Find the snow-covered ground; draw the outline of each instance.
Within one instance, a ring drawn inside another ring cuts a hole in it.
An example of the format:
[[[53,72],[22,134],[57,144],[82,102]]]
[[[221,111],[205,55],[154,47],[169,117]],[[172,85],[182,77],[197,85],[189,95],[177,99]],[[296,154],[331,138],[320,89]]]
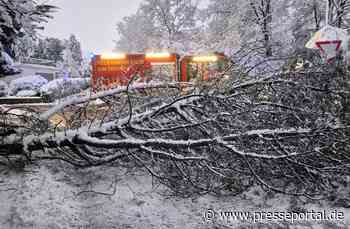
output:
[[[301,222],[293,224],[284,222],[265,222],[253,224],[239,221],[228,223],[221,221],[208,223],[204,221],[204,213],[209,209],[243,211],[287,211],[295,208],[295,198],[283,196],[278,194],[268,195],[256,188],[239,196],[216,197],[206,196],[194,199],[167,198],[160,194],[165,190],[161,187],[152,187],[152,178],[141,172],[136,173],[116,167],[103,167],[78,170],[56,162],[52,163],[45,162],[39,167],[31,166],[23,170],[2,171],[0,178],[0,222],[1,228],[33,228],[37,229],[55,228],[59,229],[68,228],[125,229],[129,228],[166,229],[215,229],[237,228],[244,229],[252,228],[281,229],[287,228],[292,229],[344,229],[350,227],[350,219],[339,222]],[[302,209],[314,210],[331,209],[330,205],[323,202],[308,203],[303,205],[300,202],[297,208]],[[345,212],[345,216],[350,216],[350,210],[338,209]]]

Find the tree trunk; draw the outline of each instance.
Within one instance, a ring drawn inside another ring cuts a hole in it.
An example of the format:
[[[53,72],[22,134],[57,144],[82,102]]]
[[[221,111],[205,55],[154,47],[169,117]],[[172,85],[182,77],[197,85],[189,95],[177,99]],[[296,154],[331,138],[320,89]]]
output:
[[[343,17],[345,10],[345,8],[346,0],[341,0],[340,4],[339,5],[339,9],[337,9],[337,24],[336,22],[337,27],[341,28],[343,21]]]
[[[272,25],[271,27],[272,19],[271,4],[271,0],[266,0],[265,2],[266,6],[265,7],[265,12],[263,26],[264,39],[266,51],[266,56],[269,57],[273,55],[271,41],[272,35]]]
[[[315,23],[315,29],[317,32],[320,28],[320,21],[321,21],[319,16],[318,7],[317,9],[317,4],[318,3],[314,2],[313,7],[313,11]]]

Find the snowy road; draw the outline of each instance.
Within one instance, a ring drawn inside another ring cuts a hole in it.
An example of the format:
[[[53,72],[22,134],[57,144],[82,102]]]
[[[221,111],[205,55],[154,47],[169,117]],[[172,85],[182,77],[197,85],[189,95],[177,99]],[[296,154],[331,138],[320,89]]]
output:
[[[283,211],[293,209],[293,198],[277,195],[265,195],[261,189],[255,189],[236,197],[223,197],[219,198],[208,196],[195,199],[188,199],[166,198],[159,193],[164,189],[152,185],[152,179],[145,174],[115,167],[105,167],[80,170],[69,168],[65,165],[54,163],[44,163],[40,168],[35,166],[26,168],[25,172],[21,171],[2,171],[0,178],[0,223],[4,229],[11,228],[31,228],[40,229],[53,228],[57,229],[70,228],[118,229],[137,228],[158,229],[162,228],[177,229],[207,229],[216,228],[220,229],[233,228],[259,228],[278,229],[282,228],[309,229],[342,229],[349,228],[350,220],[338,223],[330,222],[319,223],[311,222],[304,222],[293,224],[282,222],[258,223],[251,225],[246,222],[232,222],[228,225],[222,222],[204,223],[203,214],[207,209],[234,209],[238,211],[255,211],[259,209],[265,211],[278,210]],[[321,205],[307,204],[299,208],[316,209],[321,209]],[[349,216],[350,210],[339,209]],[[325,204],[322,208],[328,208]]]

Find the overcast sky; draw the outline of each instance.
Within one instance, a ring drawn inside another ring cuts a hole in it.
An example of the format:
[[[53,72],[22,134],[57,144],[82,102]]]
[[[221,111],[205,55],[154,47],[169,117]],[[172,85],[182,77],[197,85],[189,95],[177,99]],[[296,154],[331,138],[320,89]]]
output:
[[[96,53],[109,52],[113,50],[114,46],[113,40],[118,40],[118,35],[116,29],[116,24],[124,17],[136,13],[138,7],[142,0],[42,0],[38,2],[48,3],[59,7],[58,13],[53,14],[54,18],[49,21],[45,26],[45,30],[41,34],[44,36],[54,37],[62,39],[67,39],[71,34],[75,34],[80,41],[84,52],[87,56],[90,52]],[[199,0],[201,8],[202,7],[208,4],[208,0]]]
[[[54,14],[54,18],[45,26],[47,28],[41,33],[45,36],[50,36],[60,38],[68,38],[71,33],[75,34],[81,42],[83,47],[84,53],[92,52],[97,53],[112,51],[114,45],[113,40],[117,40],[116,23],[124,17],[136,12],[141,0],[48,0],[47,2],[61,8],[58,12]]]

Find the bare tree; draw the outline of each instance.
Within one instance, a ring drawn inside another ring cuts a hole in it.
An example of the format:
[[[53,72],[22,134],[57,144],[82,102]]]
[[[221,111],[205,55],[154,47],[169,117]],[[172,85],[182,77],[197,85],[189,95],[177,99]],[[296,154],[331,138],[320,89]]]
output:
[[[262,0],[260,1],[250,1],[250,4],[253,11],[255,15],[255,20],[256,24],[260,27],[264,42],[264,46],[266,50],[265,54],[268,57],[272,56],[273,52],[272,51],[272,26],[271,28],[272,20],[272,5],[270,0]]]

